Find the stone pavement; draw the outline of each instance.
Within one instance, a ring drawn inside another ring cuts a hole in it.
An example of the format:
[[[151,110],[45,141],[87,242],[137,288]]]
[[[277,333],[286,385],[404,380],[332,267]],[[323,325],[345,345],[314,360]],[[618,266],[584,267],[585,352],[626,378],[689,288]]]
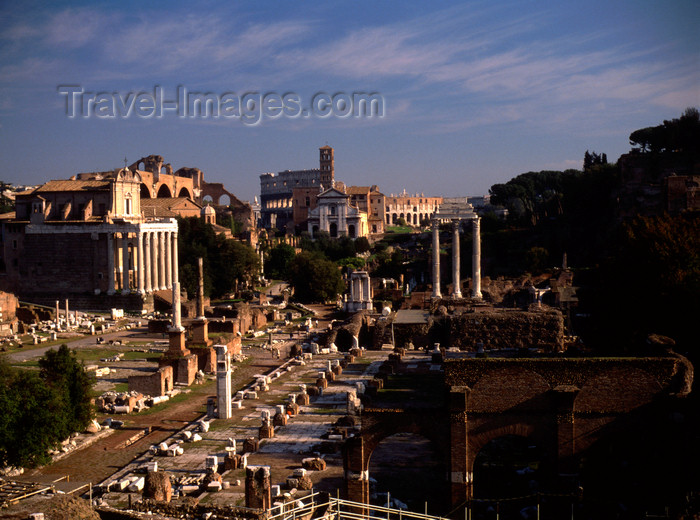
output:
[[[181,456],[164,456],[146,452],[105,480],[103,484],[130,476],[140,475],[148,462],[158,461],[158,469],[170,472],[174,477],[187,475],[202,478],[206,472],[206,458],[215,454],[222,464],[230,438],[234,439],[240,455],[246,438],[257,438],[263,410],[268,410],[274,415],[277,406],[288,402],[290,394],[299,394],[301,385],[314,386],[319,372],[325,371],[329,360],[343,360],[344,353],[318,355],[301,363],[293,360],[265,374],[274,376],[267,392],[257,392],[257,399],[243,399],[241,408],[233,408],[231,420],[212,419],[208,431],[200,431],[195,421],[165,441],[169,446],[178,441],[184,452]],[[287,426],[277,426],[273,438],[260,440],[259,451],[247,455],[248,464],[271,466],[272,484],[284,484],[294,467],[301,467],[302,458],[319,455],[326,459],[329,468],[322,472],[309,472],[315,485],[324,483],[337,487],[342,480],[342,459],[339,453],[342,441],[329,441],[323,437],[340,417],[347,414],[347,392],[356,389],[356,382],[371,379],[387,356],[386,352],[365,351],[364,355],[346,368],[324,391],[321,396],[313,397],[309,406],[300,406],[300,414],[288,418]],[[244,474],[241,470],[232,470],[223,474],[225,481],[229,481],[230,487],[207,497],[210,502],[240,503],[242,499]],[[197,442],[183,442],[184,430],[198,433],[202,439]],[[124,493],[110,493],[104,496],[111,500],[124,500]],[[319,454],[320,443],[325,443],[325,452],[334,445],[334,452]]]

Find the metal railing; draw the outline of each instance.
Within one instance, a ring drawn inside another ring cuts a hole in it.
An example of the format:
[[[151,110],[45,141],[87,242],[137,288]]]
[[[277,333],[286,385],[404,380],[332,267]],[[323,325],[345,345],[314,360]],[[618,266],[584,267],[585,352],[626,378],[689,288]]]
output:
[[[305,518],[309,518],[312,513],[318,513],[319,509],[326,507],[324,517],[330,520],[444,520],[443,517],[419,513],[388,507],[371,505],[333,497],[325,493],[314,493],[303,498],[274,506],[267,510],[267,520],[295,520]]]

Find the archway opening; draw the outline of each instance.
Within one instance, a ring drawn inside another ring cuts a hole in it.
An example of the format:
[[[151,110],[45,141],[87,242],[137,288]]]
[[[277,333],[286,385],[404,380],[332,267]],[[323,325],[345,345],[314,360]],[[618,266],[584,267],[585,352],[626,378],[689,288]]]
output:
[[[181,188],[178,194],[178,197],[192,198],[192,197],[188,189],[184,187],[182,188]]]
[[[414,433],[397,433],[382,440],[372,452],[369,464],[370,490],[370,500],[372,504],[386,506],[388,497],[394,507],[406,507],[409,511],[424,512],[426,503],[430,514],[441,514],[446,512],[445,505],[450,503],[447,494],[449,487],[445,479],[445,468],[434,445],[429,439]]]
[[[337,224],[334,222],[330,224],[329,232],[330,236],[330,237],[335,238],[339,235],[338,234]]]
[[[230,197],[226,194],[224,194],[220,196],[218,203],[219,205],[228,206],[232,203],[231,202]]]
[[[340,328],[338,331],[335,341],[337,348],[342,352],[348,352],[354,345],[354,338],[351,332],[345,329]]]
[[[171,198],[172,196],[171,192],[167,185],[163,184],[162,184],[157,193],[157,198]]]
[[[475,503],[475,512],[486,514],[494,508],[498,508],[503,517],[522,517],[527,518],[536,513],[537,501],[535,497],[537,492],[546,490],[547,485],[542,483],[547,473],[546,462],[541,449],[528,438],[516,435],[506,435],[489,441],[478,453],[473,463],[473,497],[481,500]]]
[[[354,225],[349,225],[348,228],[348,234],[350,238],[356,238],[356,234],[355,227]]]
[[[140,187],[140,198],[144,199],[145,198],[151,198],[151,193],[148,187],[145,183],[142,183]]]

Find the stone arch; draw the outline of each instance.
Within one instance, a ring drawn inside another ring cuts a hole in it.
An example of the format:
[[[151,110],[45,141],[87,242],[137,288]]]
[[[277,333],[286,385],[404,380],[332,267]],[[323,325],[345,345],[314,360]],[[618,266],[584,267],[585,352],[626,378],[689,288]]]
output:
[[[437,514],[445,511],[444,505],[449,502],[447,484],[445,480],[444,465],[439,454],[439,448],[433,441],[418,433],[408,432],[397,432],[382,439],[375,447],[370,456],[368,463],[368,476],[375,481],[377,493],[390,492],[390,496],[407,504],[409,510],[423,511],[424,503],[428,503],[430,513]],[[374,503],[386,503],[378,500]]]
[[[157,198],[171,198],[172,194],[169,188],[166,184],[162,184],[159,188],[157,194]]]
[[[478,498],[510,498],[530,495],[533,491],[529,486],[531,478],[537,481],[553,477],[555,473],[546,463],[545,447],[539,445],[530,437],[513,434],[506,434],[494,438],[483,445],[479,452],[475,454],[473,466],[473,497]],[[505,480],[509,483],[507,487],[502,485]],[[497,465],[492,464],[493,459],[497,461]],[[515,504],[520,509],[523,504]],[[498,496],[498,491],[502,493]]]
[[[336,338],[335,343],[339,350],[343,352],[347,352],[355,346],[355,342],[354,337],[350,331],[342,327],[338,329]]]
[[[231,203],[231,199],[228,194],[224,193],[219,198],[217,202],[218,205],[229,206]]]
[[[178,194],[178,197],[183,197],[192,199],[192,196],[189,190],[185,187],[184,187],[182,188],[181,188]]]
[[[138,164],[137,169],[141,171],[145,171],[145,165],[144,161],[140,161]]]
[[[152,198],[151,192],[147,185],[143,182],[140,187],[140,198]]]
[[[202,200],[204,206],[205,205],[209,205],[215,202],[213,200],[211,195],[205,195]]]

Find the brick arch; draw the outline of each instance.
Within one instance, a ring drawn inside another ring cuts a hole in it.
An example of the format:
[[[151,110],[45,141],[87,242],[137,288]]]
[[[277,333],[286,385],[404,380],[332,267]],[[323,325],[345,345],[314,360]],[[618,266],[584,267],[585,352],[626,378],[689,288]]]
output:
[[[189,190],[185,187],[184,187],[182,188],[181,188],[177,196],[180,197],[184,197],[192,199],[193,197]]]
[[[168,198],[172,197],[172,192],[171,192],[169,187],[164,183],[159,186],[159,187],[157,191],[157,198]]]
[[[449,466],[450,448],[448,423],[445,410],[441,408],[437,410],[403,411],[364,411],[362,419],[362,428],[360,434],[347,440],[344,449],[344,467],[346,474],[346,491],[349,499],[364,503],[369,503],[369,464],[372,454],[382,440],[399,433],[411,433],[419,435],[431,441],[447,473]]]
[[[140,190],[140,198],[152,198],[150,189],[148,187],[145,183],[141,183]]]

